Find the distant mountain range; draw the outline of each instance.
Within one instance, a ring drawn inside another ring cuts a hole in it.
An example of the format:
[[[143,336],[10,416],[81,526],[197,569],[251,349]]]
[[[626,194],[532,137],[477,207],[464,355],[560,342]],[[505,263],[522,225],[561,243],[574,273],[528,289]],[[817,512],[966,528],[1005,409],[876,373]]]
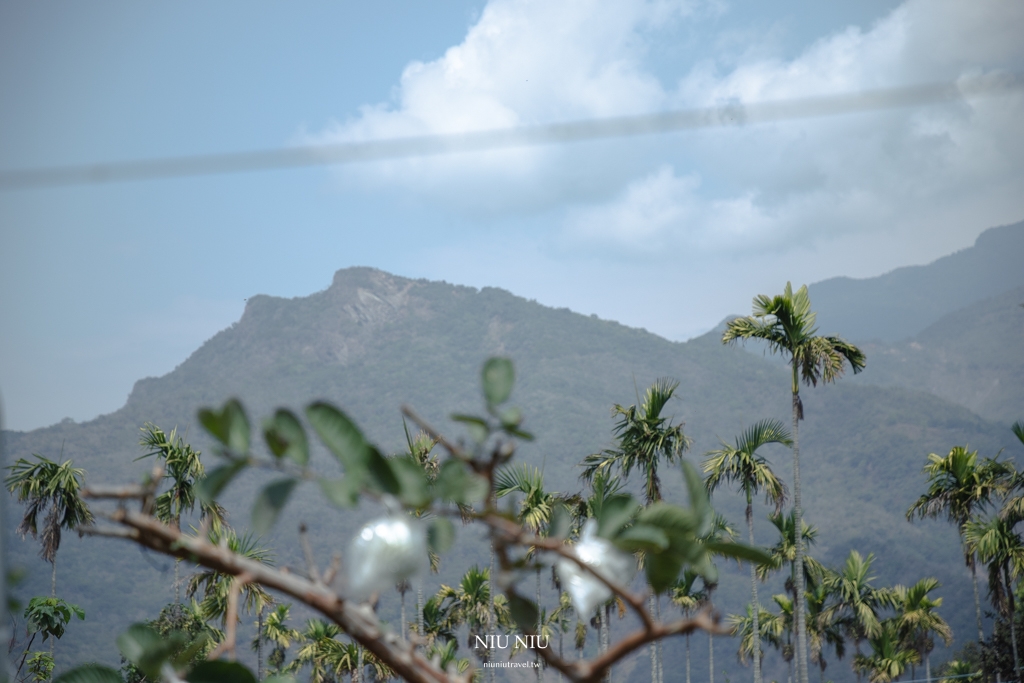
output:
[[[7,461],[37,452],[55,459],[61,451],[87,469],[92,482],[124,482],[138,477],[149,463],[137,463],[139,427],[147,421],[186,431],[190,442],[207,452],[211,444],[195,423],[195,409],[238,395],[255,421],[281,405],[300,408],[315,397],[339,403],[386,450],[399,450],[404,442],[398,406],[407,402],[443,429],[458,434],[446,415],[479,409],[477,375],[486,356],[504,354],[516,361],[518,380],[514,396],[537,440],[521,448],[522,459],[543,467],[550,490],[578,490],[576,463],[611,443],[611,405],[630,404],[659,376],[680,380],[679,399],[668,407],[692,438],[691,461],[756,420],[772,416],[789,422],[788,379],[785,369],[754,354],[721,345],[717,331],[684,343],[563,309],[551,309],[501,290],[406,279],[368,268],[338,270],[329,289],[299,299],[252,296],[240,321],[213,337],[170,374],[138,381],[123,409],[82,424],[64,423],[30,432],[4,432]],[[929,264],[866,280],[833,279],[810,287],[821,330],[864,343],[869,368],[860,376],[804,393],[806,420],[801,428],[806,516],[821,532],[811,554],[835,566],[853,549],[875,553],[878,581],[908,583],[929,575],[942,581],[943,611],[960,640],[971,638],[973,606],[955,530],[943,523],[906,523],[905,509],[925,488],[920,470],[927,454],[967,443],[989,456],[1006,447],[1008,456],[1022,457],[1006,425],[1024,417],[1021,333],[1024,328],[1024,223],[986,231],[973,247]],[[68,538],[59,556],[59,593],[87,608],[89,629],[74,624],[57,648],[62,662],[96,657],[115,662],[114,635],[131,621],[152,617],[171,597],[168,562],[116,542]],[[316,490],[296,500],[269,540],[285,564],[297,556],[292,530],[300,518],[310,524],[315,541],[332,550],[347,537],[354,518],[340,513],[325,514]],[[34,570],[19,591],[22,596],[48,592],[48,576],[29,542],[10,541],[14,560]],[[743,573],[727,567],[715,602],[724,613],[740,611],[750,595]],[[451,581],[482,553],[469,535],[444,562],[439,580]],[[257,483],[246,479],[227,498],[236,525],[244,526],[248,511],[242,504]],[[716,663],[738,675],[734,641],[716,638]],[[715,506],[738,525],[743,519],[739,496],[716,493]],[[638,683],[649,675],[643,657],[623,666],[618,675]],[[777,473],[788,481],[792,473],[787,450],[770,451]],[[786,680],[779,656],[768,654],[765,676]],[[772,544],[765,508],[758,507],[758,541]],[[835,681],[852,680],[847,663],[832,663],[827,674]],[[671,496],[681,496],[675,472],[662,475]],[[694,647],[694,671],[701,671],[707,648]],[[666,666],[681,666],[681,654],[668,647]],[[766,605],[781,586],[777,580],[762,591]],[[397,611],[395,599],[385,598],[384,611]],[[321,453],[316,462],[325,469],[331,465]]]
[[[986,230],[977,239],[975,245],[922,266],[903,267],[877,277],[862,279],[839,277],[816,283],[809,288],[812,302],[819,313],[818,320],[824,331],[841,330],[846,336],[861,341],[899,342],[919,334],[945,316],[979,301],[993,297],[1024,285],[1024,222]]]

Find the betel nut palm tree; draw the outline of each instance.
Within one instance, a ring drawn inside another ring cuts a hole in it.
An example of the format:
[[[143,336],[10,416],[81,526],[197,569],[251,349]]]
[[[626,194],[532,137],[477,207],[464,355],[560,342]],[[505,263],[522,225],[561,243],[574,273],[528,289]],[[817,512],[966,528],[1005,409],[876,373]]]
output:
[[[618,442],[615,448],[587,456],[582,463],[583,471],[580,479],[589,484],[599,472],[606,474],[613,468],[618,469],[626,479],[635,468],[641,470],[644,478],[644,497],[647,504],[662,500],[658,470],[661,459],[671,464],[680,459],[689,442],[681,424],[673,425],[670,418],[661,414],[680,383],[676,381],[660,377],[645,393],[643,401],[628,408],[615,404],[612,415],[618,418],[613,431]],[[652,656],[652,683],[660,683],[660,658],[658,654],[661,642],[654,642],[650,645]],[[652,594],[650,601],[651,613],[660,612],[658,598]]]
[[[881,636],[883,628],[879,615],[879,610],[896,605],[896,597],[892,589],[875,587],[872,583],[875,577],[869,575],[874,557],[871,553],[865,559],[855,550],[851,550],[842,569],[835,573],[829,573],[824,580],[825,589],[832,597],[832,604],[826,611],[830,622],[844,624],[844,629],[853,639],[857,657],[860,657],[860,642],[866,638],[870,640]],[[854,663],[859,682],[861,669],[857,668],[856,659]]]
[[[141,429],[143,433],[138,444],[148,450],[141,458],[156,457],[164,470],[163,475],[170,483],[170,487],[154,499],[154,517],[180,531],[182,515],[193,512],[199,502],[202,518],[208,518],[218,524],[223,523],[225,515],[223,508],[216,503],[210,504],[201,503],[196,497],[196,483],[205,476],[205,469],[201,460],[201,453],[195,450],[178,435],[175,428],[168,434],[155,425],[147,422]],[[175,604],[180,604],[180,558],[175,558],[174,579]]]
[[[233,584],[238,580],[227,574],[210,569],[191,575],[185,593],[190,597],[203,596],[198,606],[205,621],[220,620],[221,624],[234,629],[234,624],[228,624],[229,615],[233,612],[229,607]],[[225,525],[211,529],[208,536],[209,542],[214,545],[220,545],[229,551],[250,560],[265,564],[272,564],[272,552],[261,545],[251,533],[239,537],[235,531]],[[256,633],[261,633],[263,628],[262,611],[274,603],[274,599],[259,583],[245,582],[238,588],[238,607],[248,613],[256,612],[260,616]],[[262,639],[257,639],[258,669],[262,674]]]
[[[73,530],[91,523],[94,518],[80,495],[81,483],[85,471],[80,468],[74,468],[71,459],[59,464],[35,454],[36,462],[21,458],[8,468],[10,474],[5,480],[5,486],[20,501],[28,506],[16,531],[23,537],[30,533],[41,540],[40,557],[52,565],[51,597],[56,597],[56,557],[61,541],[62,530]],[[40,530],[39,517],[44,517]]]
[[[495,498],[501,498],[513,494],[521,494],[517,520],[537,535],[543,535],[550,522],[555,505],[559,502],[559,496],[544,489],[543,474],[540,469],[521,464],[504,468],[498,471],[495,481]],[[538,561],[536,568],[536,603],[538,610],[537,634],[541,635],[543,628],[543,611],[541,607],[541,565]],[[539,681],[542,677],[541,658],[537,654],[537,675]]]
[[[908,521],[917,518],[936,518],[944,514],[950,522],[956,525],[961,541],[965,561],[972,574],[979,644],[984,640],[975,553],[969,550],[964,535],[964,527],[974,514],[983,511],[1013,480],[1013,471],[1009,465],[989,458],[979,462],[977,451],[969,451],[966,447],[954,446],[945,457],[934,453],[928,455],[928,461],[922,471],[928,476],[928,491],[911,505],[906,514]]]
[[[839,337],[817,335],[816,314],[812,311],[806,285],[794,292],[791,283],[787,283],[783,294],[774,296],[759,295],[754,298],[752,316],[736,318],[728,323],[721,341],[726,344],[749,339],[758,339],[766,342],[770,351],[787,356],[791,367],[792,444],[794,473],[793,480],[793,507],[797,528],[801,526],[802,519],[799,446],[799,420],[803,418],[803,407],[799,392],[801,381],[809,386],[833,382],[842,376],[848,364],[856,375],[865,367],[865,357],[860,349]],[[802,538],[796,537],[796,603],[797,659],[799,683],[808,683],[806,626],[804,617],[805,609]]]
[[[989,519],[971,519],[964,527],[965,546],[988,568],[989,576],[988,581],[993,605],[1010,624],[1012,649],[1017,680],[1021,681],[1021,663],[1017,645],[1016,614],[1014,591],[1016,582],[1024,571],[1024,541],[1013,530],[1016,520],[994,516]]]
[[[908,667],[916,663],[919,658],[918,652],[907,644],[900,636],[896,623],[890,619],[881,624],[877,634],[869,639],[871,655],[856,654],[853,664],[859,675],[863,672],[868,673],[870,683],[892,683],[898,680]]]
[[[931,675],[929,655],[934,645],[934,636],[939,636],[948,647],[952,642],[952,630],[943,618],[936,611],[942,604],[942,597],[930,598],[929,593],[939,587],[939,582],[934,578],[926,578],[909,587],[899,585],[894,588],[897,610],[896,622],[901,637],[915,649],[925,665],[925,676],[927,683],[931,683]],[[916,678],[916,672],[912,670],[912,678]]]
[[[746,498],[746,517],[749,544],[754,545],[753,517],[753,497],[763,492],[767,503],[774,506],[776,513],[780,513],[786,497],[786,488],[782,481],[776,476],[765,458],[757,453],[760,448],[773,443],[791,445],[789,433],[778,420],[763,420],[745,430],[735,441],[735,446],[722,442],[722,448],[708,452],[702,466],[706,474],[705,485],[710,494],[725,482],[738,483]],[[756,566],[752,563],[750,568],[752,592],[751,630],[754,683],[761,683],[760,606],[758,599]]]
[[[583,471],[580,478],[589,484],[598,472],[607,473],[612,469],[619,469],[625,479],[636,469],[642,470],[644,478],[644,492],[645,502],[649,503],[662,500],[658,471],[659,463],[663,459],[669,463],[677,462],[688,445],[688,439],[684,433],[682,424],[673,425],[668,417],[663,416],[662,412],[678,387],[678,382],[662,378],[649,387],[639,407],[632,405],[627,408],[617,404],[613,407],[613,416],[618,418],[613,431],[618,442],[615,448],[587,456],[582,463]]]
[[[262,627],[257,626],[257,634],[252,643],[252,647],[254,651],[262,647],[261,643],[267,643],[271,645],[271,650],[267,660],[271,674],[278,674],[284,672],[287,651],[293,643],[300,641],[302,637],[298,630],[293,628],[287,624],[291,606],[287,604],[278,604],[274,610],[270,612],[262,623]]]
[[[20,457],[12,466],[7,468],[10,473],[5,480],[5,485],[18,501],[26,504],[26,510],[17,529],[22,538],[29,533],[41,542],[40,557],[52,564],[51,583],[51,599],[56,599],[57,552],[60,546],[62,530],[73,530],[92,523],[94,517],[80,495],[84,469],[74,468],[71,460],[66,460],[60,465],[35,453],[36,463]],[[52,658],[55,646],[54,639],[50,637],[50,654]],[[39,516],[45,516],[40,531]]]

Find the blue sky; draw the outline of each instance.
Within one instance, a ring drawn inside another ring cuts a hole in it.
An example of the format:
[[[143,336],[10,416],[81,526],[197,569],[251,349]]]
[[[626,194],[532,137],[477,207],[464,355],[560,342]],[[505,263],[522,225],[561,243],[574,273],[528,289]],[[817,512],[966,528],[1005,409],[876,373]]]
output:
[[[1024,219],[1024,99],[1020,95],[828,119],[373,164],[78,187],[0,191],[0,383],[5,427],[28,430],[69,417],[80,421],[120,408],[136,379],[168,373],[203,342],[241,316],[245,298],[260,293],[294,298],[324,289],[337,268],[367,264],[399,275],[506,288],[516,294],[682,339],[701,333],[729,314],[746,312],[752,295],[838,275],[865,277],[929,260],[970,245],[983,229]],[[997,1],[915,0],[847,3],[672,0],[455,0],[431,2],[327,3],[3,3],[0,11],[0,169],[9,169],[255,149],[479,129],[841,92],[1020,71],[1024,65],[1024,4]]]

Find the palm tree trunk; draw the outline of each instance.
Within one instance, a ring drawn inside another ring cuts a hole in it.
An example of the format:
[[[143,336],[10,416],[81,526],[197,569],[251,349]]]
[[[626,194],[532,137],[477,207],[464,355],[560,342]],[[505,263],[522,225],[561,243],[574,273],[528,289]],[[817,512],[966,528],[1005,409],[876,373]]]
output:
[[[1009,618],[1011,630],[1011,640],[1016,674],[1018,683],[1023,683],[1021,676],[1021,665],[1018,651],[1017,640],[1017,636],[1015,624],[1015,603],[1013,593],[1013,585],[1010,578],[1008,564],[1003,566],[1003,571],[1006,588],[1006,593],[1009,606]]]
[[[925,663],[925,671],[926,683],[931,683],[930,664],[930,653],[926,652],[924,657]]]
[[[980,600],[977,573],[976,569],[977,565],[976,559],[973,554],[969,555],[964,552],[970,565],[972,576],[974,597],[976,612],[976,617],[978,633],[978,641],[980,645],[984,640],[984,636],[982,618],[982,614],[980,606]],[[965,541],[961,531],[961,538],[962,544],[965,548]]]
[[[489,542],[489,562],[488,585],[489,596],[488,603],[488,628],[495,631],[496,623],[494,600],[495,596],[494,587],[495,562],[493,542]],[[496,672],[495,668],[489,668],[489,675],[490,683],[494,683],[496,679]],[[490,658],[490,652],[487,657]]]
[[[649,650],[651,666],[651,683],[658,683],[657,676],[658,672],[657,657],[656,642],[652,641],[649,645]],[[655,598],[653,594],[651,594],[648,599],[648,608],[653,618],[655,612]]]
[[[610,605],[606,604],[599,609],[602,609],[600,626],[601,630],[601,653],[606,652],[610,645]],[[611,679],[611,668],[609,667],[605,672],[603,679],[606,683],[610,683]]]
[[[406,590],[402,590],[400,593],[400,615],[401,637],[403,641],[407,639],[407,626],[406,603],[405,598]]]
[[[543,617],[541,607],[541,566],[536,567],[536,604],[538,613],[537,634],[537,643],[539,648],[539,641],[543,628]],[[541,657],[538,648],[535,652],[537,678],[540,682],[543,677],[543,673],[541,665]]]
[[[657,643],[658,671],[658,683],[663,683],[663,662],[662,639],[658,639]],[[656,597],[655,604],[656,619],[660,624],[660,595]]]
[[[713,636],[709,631],[709,683],[714,683],[714,655]]]
[[[357,681],[361,682],[363,673],[363,651],[362,647],[357,644],[356,646],[357,650],[357,664],[356,669],[354,673]]]
[[[53,556],[52,565],[51,588],[51,597],[55,599],[56,597],[56,551]],[[55,638],[51,636],[50,640],[50,653],[52,659],[54,656]]]
[[[181,559],[176,557],[174,567],[174,585],[175,603],[176,605],[180,604],[180,565]]]
[[[806,626],[805,621],[805,581],[803,563],[804,554],[802,532],[801,489],[799,467],[799,421],[802,412],[797,380],[797,366],[793,361],[793,386],[792,401],[793,423],[793,460],[794,468],[793,491],[795,551],[796,594],[794,607],[797,636],[797,674],[799,683],[808,683]]]
[[[424,617],[423,613],[424,605],[422,583],[418,583],[417,588],[417,633],[421,638],[425,638],[424,627]]]
[[[256,646],[257,650],[257,681],[262,681],[264,677],[264,665],[263,652],[264,632],[263,605],[260,605],[258,612],[258,626]]]
[[[856,656],[854,662],[862,655],[859,648],[860,638],[855,638],[855,654]],[[861,683],[861,669],[856,669],[856,674],[858,683]],[[851,664],[854,665],[853,661]]]
[[[755,566],[752,562],[750,568],[752,587],[752,615],[753,676],[754,683],[761,683],[760,639],[759,622],[759,609],[756,570]],[[750,546],[754,545],[752,501],[752,495],[749,487],[746,492],[747,503],[746,510],[746,519],[748,527],[748,534]]]
[[[686,648],[685,671],[685,683],[691,683],[691,668],[690,645],[690,634],[686,634]]]

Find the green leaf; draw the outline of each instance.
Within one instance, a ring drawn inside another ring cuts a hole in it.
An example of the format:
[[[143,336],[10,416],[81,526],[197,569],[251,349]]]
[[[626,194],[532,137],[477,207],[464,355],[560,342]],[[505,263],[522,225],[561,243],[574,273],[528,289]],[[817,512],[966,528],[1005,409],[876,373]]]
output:
[[[450,418],[454,421],[462,423],[466,426],[468,432],[473,441],[478,444],[483,444],[489,436],[491,431],[489,426],[485,419],[474,416],[462,414],[453,414]]]
[[[204,505],[211,505],[230,482],[247,464],[242,460],[236,460],[224,465],[217,467],[197,482],[195,489],[196,496]]]
[[[646,557],[645,566],[648,581],[655,593],[661,593],[675,583],[683,567],[683,559],[668,552],[657,554],[651,554]]]
[[[444,500],[448,500],[459,504],[468,505],[482,501],[487,493],[487,483],[485,479],[469,471],[466,465],[459,460],[449,459],[440,468],[435,484],[437,495]]]
[[[551,521],[548,534],[550,537],[562,539],[566,538],[570,533],[572,525],[572,517],[563,503],[556,503],[553,508],[551,515]]]
[[[177,670],[184,670],[195,661],[200,653],[209,646],[212,647],[212,643],[213,639],[209,633],[202,633],[195,638],[183,649],[178,650],[171,660],[172,666]]]
[[[153,629],[143,624],[137,624],[130,626],[128,630],[117,638],[117,644],[120,651],[125,658],[137,666],[150,680],[157,680],[161,678],[161,668],[175,652],[185,644],[185,639],[182,634],[173,632],[163,637]]]
[[[455,532],[454,525],[446,518],[436,518],[431,521],[427,531],[428,544],[431,550],[438,554],[446,552],[453,544],[455,537]]]
[[[340,479],[334,480],[323,478],[319,478],[317,481],[322,491],[329,502],[337,507],[346,508],[352,507],[356,505],[359,499],[360,487],[349,478],[345,477]]]
[[[287,458],[301,467],[306,465],[309,459],[308,442],[305,431],[298,419],[292,412],[285,409],[278,409],[273,418],[266,420],[264,424],[264,438],[273,455],[278,458]]]
[[[759,565],[769,564],[772,558],[764,549],[742,543],[734,542],[706,542],[702,544],[708,551],[724,557],[745,561]]]
[[[400,484],[389,463],[376,448],[370,446],[367,452],[366,461],[367,470],[370,476],[370,482],[376,491],[397,496],[400,494]]]
[[[252,512],[252,526],[256,534],[264,535],[272,528],[298,481],[292,478],[284,478],[272,482],[263,488],[255,500]]]
[[[521,411],[518,407],[512,406],[501,411],[498,416],[501,423],[504,428],[514,428],[519,426],[523,420]]]
[[[686,459],[681,462],[685,482],[688,490],[690,507],[696,518],[698,526],[695,533],[699,536],[704,536],[712,530],[714,515],[703,480],[694,467]]]
[[[532,441],[534,438],[533,434],[517,427],[506,427],[503,431],[510,436],[517,438],[523,441]]]
[[[203,661],[198,664],[184,677],[190,683],[256,683],[256,679],[252,672],[240,663],[220,660],[214,661]]]
[[[117,643],[119,650],[124,657],[131,662],[137,664],[155,645],[160,643],[160,636],[155,630],[145,625],[136,623],[130,626],[128,630],[117,638]]]
[[[347,476],[355,478],[361,482],[366,475],[367,462],[371,448],[360,430],[342,411],[325,402],[316,402],[307,407],[306,414],[311,425],[322,441],[341,463]]]
[[[693,539],[699,524],[693,512],[672,504],[663,502],[656,502],[641,511],[637,517],[637,523],[649,525],[660,528],[671,537],[683,535],[688,538]]]
[[[535,632],[538,622],[538,607],[534,602],[516,594],[511,594],[508,599],[508,606],[512,617],[521,630]]]
[[[489,407],[493,407],[505,402],[510,396],[514,381],[514,370],[512,362],[508,358],[492,357],[485,362],[482,372],[482,382],[484,395]]]
[[[711,584],[717,584],[719,575],[717,568],[711,560],[707,553],[702,553],[699,559],[691,564],[692,569],[698,574],[703,577],[706,583]]]
[[[427,480],[422,468],[408,454],[388,459],[391,469],[399,484],[400,490],[398,497],[403,504],[413,508],[422,508],[430,502],[429,488]]]
[[[616,494],[605,499],[598,517],[598,536],[605,538],[612,538],[632,519],[639,507],[632,497],[626,494]]]
[[[240,455],[244,455],[248,453],[250,442],[250,424],[241,403],[236,399],[229,399],[219,411],[209,408],[199,409],[199,419],[202,425],[222,444],[229,450]]]
[[[669,547],[669,538],[663,530],[651,525],[641,524],[636,524],[629,526],[616,536],[614,542],[620,548],[629,552],[644,551],[658,553]]]
[[[84,664],[68,671],[55,678],[53,683],[124,683],[118,671],[111,668],[97,664]]]

